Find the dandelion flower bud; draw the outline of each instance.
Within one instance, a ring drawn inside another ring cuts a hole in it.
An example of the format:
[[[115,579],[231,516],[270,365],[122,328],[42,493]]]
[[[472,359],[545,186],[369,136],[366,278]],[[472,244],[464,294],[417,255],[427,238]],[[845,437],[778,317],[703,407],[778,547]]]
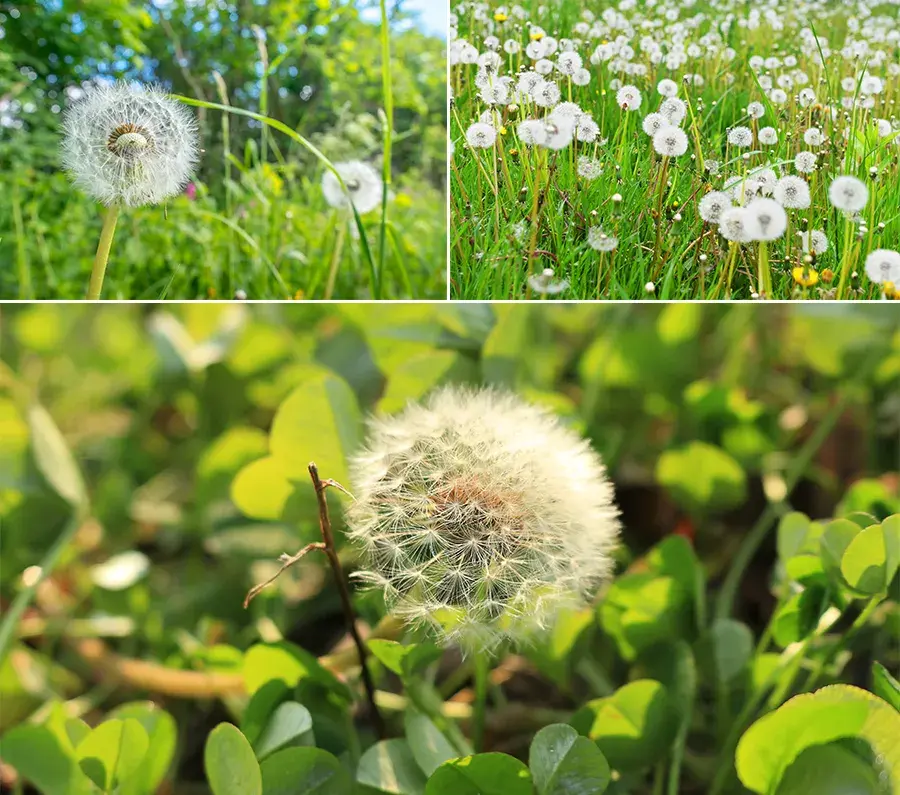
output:
[[[62,163],[78,187],[105,205],[122,204],[132,207],[158,203],[182,192],[192,176],[199,157],[197,124],[191,112],[182,104],[172,99],[159,87],[126,82],[95,86],[67,110],[63,123]]]
[[[391,612],[405,620],[434,627],[447,640],[475,650],[493,647],[504,640],[522,641],[552,622],[562,607],[579,603],[608,575],[619,526],[612,488],[600,459],[585,440],[561,425],[556,417],[509,394],[493,390],[469,391],[450,387],[435,392],[423,405],[412,405],[399,415],[372,420],[367,447],[351,463],[357,498],[347,515],[349,537],[363,548],[367,568],[357,578],[383,591]]]
[[[351,201],[358,213],[362,214],[372,211],[381,204],[383,184],[377,172],[369,165],[361,161],[351,161],[335,164],[335,168],[346,186],[346,194],[334,174],[327,170],[322,179],[322,190],[327,203],[334,208],[349,208]]]

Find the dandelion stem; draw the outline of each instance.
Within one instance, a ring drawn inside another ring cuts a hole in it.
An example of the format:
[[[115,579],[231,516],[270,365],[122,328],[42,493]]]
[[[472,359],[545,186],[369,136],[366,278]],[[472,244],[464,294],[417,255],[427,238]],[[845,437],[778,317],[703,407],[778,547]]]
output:
[[[101,234],[95,258],[87,296],[87,300],[98,300],[101,294],[110,251],[120,209],[118,204],[113,204],[108,209],[104,218]]]
[[[347,627],[358,651],[362,678],[370,708],[372,719],[379,737],[385,738],[385,726],[375,701],[375,687],[366,663],[367,651],[357,628],[355,615],[341,564],[335,547],[325,492],[329,485],[343,489],[333,481],[321,481],[316,464],[312,462],[307,466],[317,496],[320,528],[324,543],[324,549],[332,569],[338,589]]]
[[[758,259],[759,285],[758,287],[760,294],[766,298],[772,298],[771,274],[770,271],[767,241],[759,241]]]
[[[476,753],[482,752],[484,745],[484,735],[486,716],[486,703],[491,659],[486,652],[480,651],[474,655],[475,694],[472,736],[472,744]]]

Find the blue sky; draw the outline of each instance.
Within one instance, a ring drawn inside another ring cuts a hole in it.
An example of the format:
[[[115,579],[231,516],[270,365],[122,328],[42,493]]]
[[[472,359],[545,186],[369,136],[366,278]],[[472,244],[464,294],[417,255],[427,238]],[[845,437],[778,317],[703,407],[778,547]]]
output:
[[[447,24],[449,4],[449,0],[407,0],[404,5],[405,10],[419,13],[420,27],[427,32],[445,39],[447,35]],[[367,18],[378,19],[377,7],[368,9],[368,13],[363,15]]]

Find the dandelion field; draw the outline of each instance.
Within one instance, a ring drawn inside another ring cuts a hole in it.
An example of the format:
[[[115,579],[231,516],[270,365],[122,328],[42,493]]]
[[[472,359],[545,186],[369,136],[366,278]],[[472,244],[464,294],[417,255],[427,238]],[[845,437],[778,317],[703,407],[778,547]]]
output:
[[[0,183],[0,298],[45,300],[96,297],[127,300],[440,298],[446,295],[445,42],[392,2],[319,2],[302,7],[279,0],[248,5],[180,0],[128,4],[89,0],[76,8],[68,3],[0,4]],[[105,271],[96,263],[109,242]],[[151,92],[157,84],[163,93],[154,105]]]
[[[466,299],[560,298],[565,299],[875,299],[895,297],[900,274],[900,33],[897,2],[713,2],[595,5],[558,0],[541,4],[465,2],[451,6],[451,296]]]
[[[900,326],[893,306],[782,304],[232,304],[29,304],[0,309],[0,689],[0,784],[6,792],[46,795],[461,795],[688,795],[897,793],[900,782],[900,658],[896,641],[900,624]]]

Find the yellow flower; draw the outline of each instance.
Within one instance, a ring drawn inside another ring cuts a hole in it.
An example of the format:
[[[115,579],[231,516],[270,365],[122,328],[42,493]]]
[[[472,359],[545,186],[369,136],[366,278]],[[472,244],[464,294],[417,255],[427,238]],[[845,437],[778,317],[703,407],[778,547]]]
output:
[[[531,40],[537,41],[543,38],[545,34],[541,31],[531,31],[530,36]]]
[[[798,284],[804,287],[809,287],[813,286],[818,282],[819,278],[817,271],[811,268],[798,266],[792,269],[793,280]]]
[[[900,300],[900,290],[895,286],[893,282],[886,281],[882,285],[885,297],[894,300]]]
[[[395,205],[401,208],[407,208],[411,207],[413,202],[411,198],[408,194],[404,193],[400,193],[396,196],[394,201]]]
[[[508,18],[507,14],[500,12],[496,12],[494,15],[494,20],[498,22],[505,22]]]
[[[506,127],[501,125],[498,131],[501,135],[505,135],[507,133],[507,129]]]
[[[292,300],[302,300],[305,298],[305,294],[303,290],[302,289],[298,289],[294,295]]]

